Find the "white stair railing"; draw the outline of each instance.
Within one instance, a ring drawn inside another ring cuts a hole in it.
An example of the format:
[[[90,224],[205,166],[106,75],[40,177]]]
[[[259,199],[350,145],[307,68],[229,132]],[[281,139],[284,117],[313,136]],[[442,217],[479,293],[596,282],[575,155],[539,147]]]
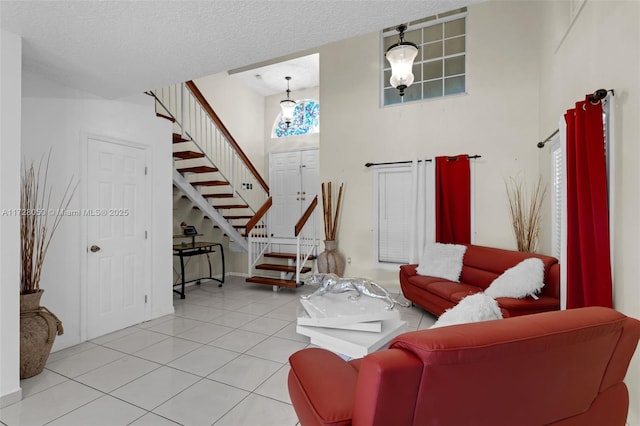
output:
[[[183,138],[192,140],[225,180],[230,183],[232,191],[255,213],[268,197],[268,188],[244,154],[230,138],[228,131],[215,122],[211,115],[215,113],[211,110],[209,105],[203,105],[191,90],[198,91],[193,83],[183,83],[151,91],[165,112],[175,120],[182,130]]]
[[[317,230],[318,218],[318,197],[316,196],[309,205],[305,212],[298,222],[295,227],[296,245],[296,270],[295,277],[296,283],[302,282],[300,277],[302,269],[306,263],[316,251],[319,242]]]
[[[266,227],[269,217],[269,212],[272,205],[272,199],[270,196],[265,203],[258,210],[252,219],[247,224],[245,229],[246,231],[248,242],[248,276],[252,278],[254,268],[263,255],[269,251],[272,243],[271,237]]]

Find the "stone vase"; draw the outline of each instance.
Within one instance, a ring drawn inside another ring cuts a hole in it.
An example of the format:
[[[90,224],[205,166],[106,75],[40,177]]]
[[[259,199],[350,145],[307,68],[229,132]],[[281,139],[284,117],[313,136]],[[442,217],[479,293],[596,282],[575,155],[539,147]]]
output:
[[[56,336],[63,334],[62,322],[52,313],[46,308],[40,305],[40,300],[44,290],[38,290],[38,292],[22,294],[20,296],[20,379],[25,379],[36,375],[42,372],[46,363]]]
[[[317,260],[317,268],[319,273],[332,273],[338,276],[342,276],[345,264],[344,256],[337,251],[337,241],[333,240],[325,240],[324,242],[325,250],[318,255]]]

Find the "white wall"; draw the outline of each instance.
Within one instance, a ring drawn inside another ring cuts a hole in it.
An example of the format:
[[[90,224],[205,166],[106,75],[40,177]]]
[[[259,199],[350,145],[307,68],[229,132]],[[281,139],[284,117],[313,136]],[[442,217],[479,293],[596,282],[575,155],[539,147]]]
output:
[[[504,180],[521,172],[526,176],[537,177],[538,97],[539,74],[537,32],[541,30],[537,19],[538,11],[534,4],[518,2],[488,2],[470,6],[467,22],[467,94],[402,105],[379,107],[380,33],[376,33],[320,47],[320,84],[321,118],[320,148],[321,181],[345,182],[343,213],[338,237],[340,250],[353,261],[346,269],[345,275],[370,277],[389,287],[398,287],[398,267],[386,270],[373,267],[373,171],[364,167],[364,163],[409,160],[415,158],[466,153],[482,155],[476,162],[476,243],[507,248],[516,248],[509,222]]]
[[[265,113],[264,108],[263,96],[252,90],[247,88],[224,72],[194,80],[199,89],[235,139],[260,173],[265,177],[266,173],[263,168],[264,160],[264,141],[263,134]]]
[[[9,214],[0,214],[0,396],[0,408],[20,400],[21,396],[19,381],[19,314],[20,251],[19,216]],[[20,111],[21,99],[21,62],[22,43],[21,38],[13,34],[0,30],[0,203],[0,210],[20,208],[20,139],[21,117]]]
[[[51,199],[58,200],[70,177],[81,177],[83,134],[101,135],[109,138],[134,142],[148,147],[151,203],[151,222],[149,231],[151,267],[151,319],[174,311],[171,281],[172,245],[171,150],[172,123],[155,116],[152,98],[142,94],[131,98],[120,100],[106,100],[72,89],[60,86],[34,74],[23,72],[22,125],[22,153],[27,161],[38,160],[53,147],[49,180],[55,192]],[[66,217],[61,223],[53,240],[44,265],[41,286],[45,291],[41,302],[62,320],[66,332],[55,340],[53,351],[82,342],[83,336],[83,321],[81,309],[81,295],[86,284],[81,271],[81,262],[86,253],[81,233],[83,217]],[[79,190],[70,204],[69,209],[79,209],[86,207],[83,192]]]
[[[556,128],[561,114],[588,93],[600,88],[615,89],[614,156],[615,170],[611,186],[615,194],[612,218],[614,222],[614,307],[627,315],[640,319],[640,287],[637,282],[640,271],[639,255],[640,227],[637,220],[640,207],[640,168],[640,148],[638,144],[640,137],[640,49],[640,3],[623,1],[588,1],[569,31],[570,17],[567,2],[539,2],[543,22],[547,23],[538,35],[542,43],[541,56],[540,112],[539,135],[543,139]],[[631,405],[628,421],[630,425],[640,425],[640,356],[637,351],[627,376]],[[541,170],[548,169],[550,151],[546,148],[539,153]]]

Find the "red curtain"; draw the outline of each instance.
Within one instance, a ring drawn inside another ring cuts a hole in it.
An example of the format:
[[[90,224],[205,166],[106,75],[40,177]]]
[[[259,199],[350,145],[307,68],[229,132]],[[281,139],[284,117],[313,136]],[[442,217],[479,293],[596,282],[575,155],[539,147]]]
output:
[[[608,197],[606,170],[606,159],[601,102],[592,105],[587,96],[586,101],[576,103],[575,108],[567,111],[565,115],[566,124],[567,202],[567,308],[574,308],[586,306],[599,306],[612,307],[612,286],[610,256]]]
[[[471,223],[470,216],[471,212],[470,193],[470,165],[468,155],[464,154],[452,157],[436,157],[436,241],[443,243],[471,243]]]

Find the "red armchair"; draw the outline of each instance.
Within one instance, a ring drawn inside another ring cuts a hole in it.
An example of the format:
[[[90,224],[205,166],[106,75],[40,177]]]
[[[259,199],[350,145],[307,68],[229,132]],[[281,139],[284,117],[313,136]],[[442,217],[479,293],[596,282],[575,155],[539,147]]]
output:
[[[398,425],[435,426],[492,425],[624,426],[630,397],[623,380],[640,336],[640,322],[609,308],[592,307],[563,311],[557,311],[406,333],[393,340],[389,348],[349,362],[323,349],[307,348],[290,356],[289,393],[301,425],[364,425],[379,426]]]

